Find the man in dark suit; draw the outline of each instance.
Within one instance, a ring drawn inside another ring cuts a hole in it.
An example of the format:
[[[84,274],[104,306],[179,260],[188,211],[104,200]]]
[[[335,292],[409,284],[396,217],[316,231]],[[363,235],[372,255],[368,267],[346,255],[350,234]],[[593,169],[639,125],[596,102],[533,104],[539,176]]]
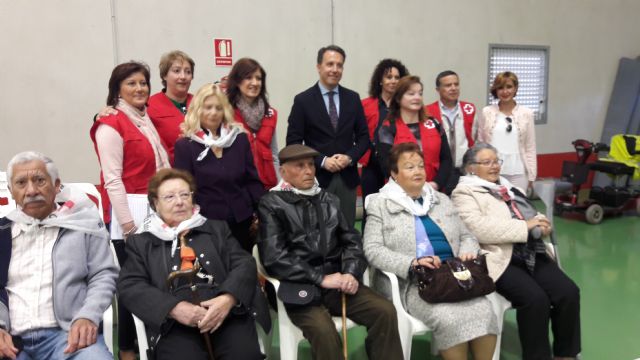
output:
[[[321,155],[315,157],[318,182],[322,188],[337,195],[340,200],[340,207],[349,224],[353,226],[355,218],[356,189],[360,181],[357,169],[357,162],[370,146],[367,126],[359,95],[355,92],[339,85],[342,75],[346,55],[343,49],[335,45],[329,45],[318,50],[317,65],[319,81],[307,90],[296,95],[288,121],[288,128],[286,141],[287,145],[302,143],[317,150]]]

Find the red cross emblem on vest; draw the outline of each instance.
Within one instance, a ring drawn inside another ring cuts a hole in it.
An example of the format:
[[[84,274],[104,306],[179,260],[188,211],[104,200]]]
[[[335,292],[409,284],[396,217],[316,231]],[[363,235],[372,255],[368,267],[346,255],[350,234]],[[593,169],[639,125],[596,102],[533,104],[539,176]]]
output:
[[[425,128],[430,129],[436,128],[435,127],[435,125],[431,119],[427,119],[424,123]]]
[[[468,103],[463,106],[463,111],[467,114],[469,115],[473,113],[474,109],[473,105],[472,105]]]

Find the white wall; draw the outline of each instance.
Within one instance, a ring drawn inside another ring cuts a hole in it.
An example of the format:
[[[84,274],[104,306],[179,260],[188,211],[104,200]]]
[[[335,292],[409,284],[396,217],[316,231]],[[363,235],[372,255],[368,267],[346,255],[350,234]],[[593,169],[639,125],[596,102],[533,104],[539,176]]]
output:
[[[204,83],[218,79],[229,70],[213,66],[213,37],[228,37],[234,40],[234,57],[251,56],[260,61],[268,73],[268,88],[272,103],[280,112],[278,131],[280,146],[284,145],[287,118],[294,95],[310,86],[317,78],[315,59],[317,49],[331,42],[331,37],[347,51],[346,67],[342,83],[366,96],[369,77],[376,63],[383,57],[394,57],[403,61],[413,73],[421,76],[425,85],[425,101],[434,101],[433,79],[440,70],[454,69],[461,75],[463,98],[482,106],[486,100],[488,43],[550,45],[550,75],[548,124],[536,126],[539,153],[571,151],[570,142],[576,138],[599,139],[619,57],[637,57],[640,53],[640,29],[637,25],[640,2],[632,0],[535,0],[461,0],[453,2],[426,0],[385,1],[381,0],[319,0],[225,1],[197,0],[186,2],[159,0],[114,0],[117,37],[112,36],[110,1],[57,0],[51,1],[24,0],[18,1],[0,0],[0,160],[1,169],[18,150],[35,149],[50,155],[59,164],[64,180],[97,182],[99,168],[88,134],[92,116],[105,102],[108,78],[114,65],[114,39],[116,44],[118,61],[143,60],[152,68],[152,93],[161,89],[157,66],[161,53],[180,48],[196,59],[196,73],[192,88],[193,93]]]

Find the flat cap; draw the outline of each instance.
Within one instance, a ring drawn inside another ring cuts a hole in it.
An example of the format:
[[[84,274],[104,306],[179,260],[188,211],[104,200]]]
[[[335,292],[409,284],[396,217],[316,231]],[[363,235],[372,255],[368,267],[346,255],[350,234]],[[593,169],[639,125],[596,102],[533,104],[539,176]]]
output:
[[[281,164],[282,164],[288,161],[317,156],[321,154],[314,149],[307,146],[300,144],[293,144],[287,146],[280,151],[278,155],[279,160]]]

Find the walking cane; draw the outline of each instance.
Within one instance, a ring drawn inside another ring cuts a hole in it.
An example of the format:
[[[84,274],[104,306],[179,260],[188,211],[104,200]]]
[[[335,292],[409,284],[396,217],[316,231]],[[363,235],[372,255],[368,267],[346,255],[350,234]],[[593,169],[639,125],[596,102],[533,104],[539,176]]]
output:
[[[343,356],[345,360],[347,360],[348,357],[347,352],[347,335],[346,314],[346,294],[343,292],[341,296],[342,308],[342,322],[343,352]]]
[[[197,290],[197,286],[194,284],[193,280],[201,267],[197,257],[193,263],[193,267],[189,269],[179,270],[171,272],[167,278],[167,285],[170,290],[173,290],[174,280],[183,277],[187,278],[190,288],[192,296],[192,303],[197,305],[201,304]],[[204,333],[203,336],[204,340],[210,360],[214,360],[213,350],[210,337],[208,333]],[[184,233],[180,236],[181,244],[181,249],[187,246],[185,239],[186,233]]]

